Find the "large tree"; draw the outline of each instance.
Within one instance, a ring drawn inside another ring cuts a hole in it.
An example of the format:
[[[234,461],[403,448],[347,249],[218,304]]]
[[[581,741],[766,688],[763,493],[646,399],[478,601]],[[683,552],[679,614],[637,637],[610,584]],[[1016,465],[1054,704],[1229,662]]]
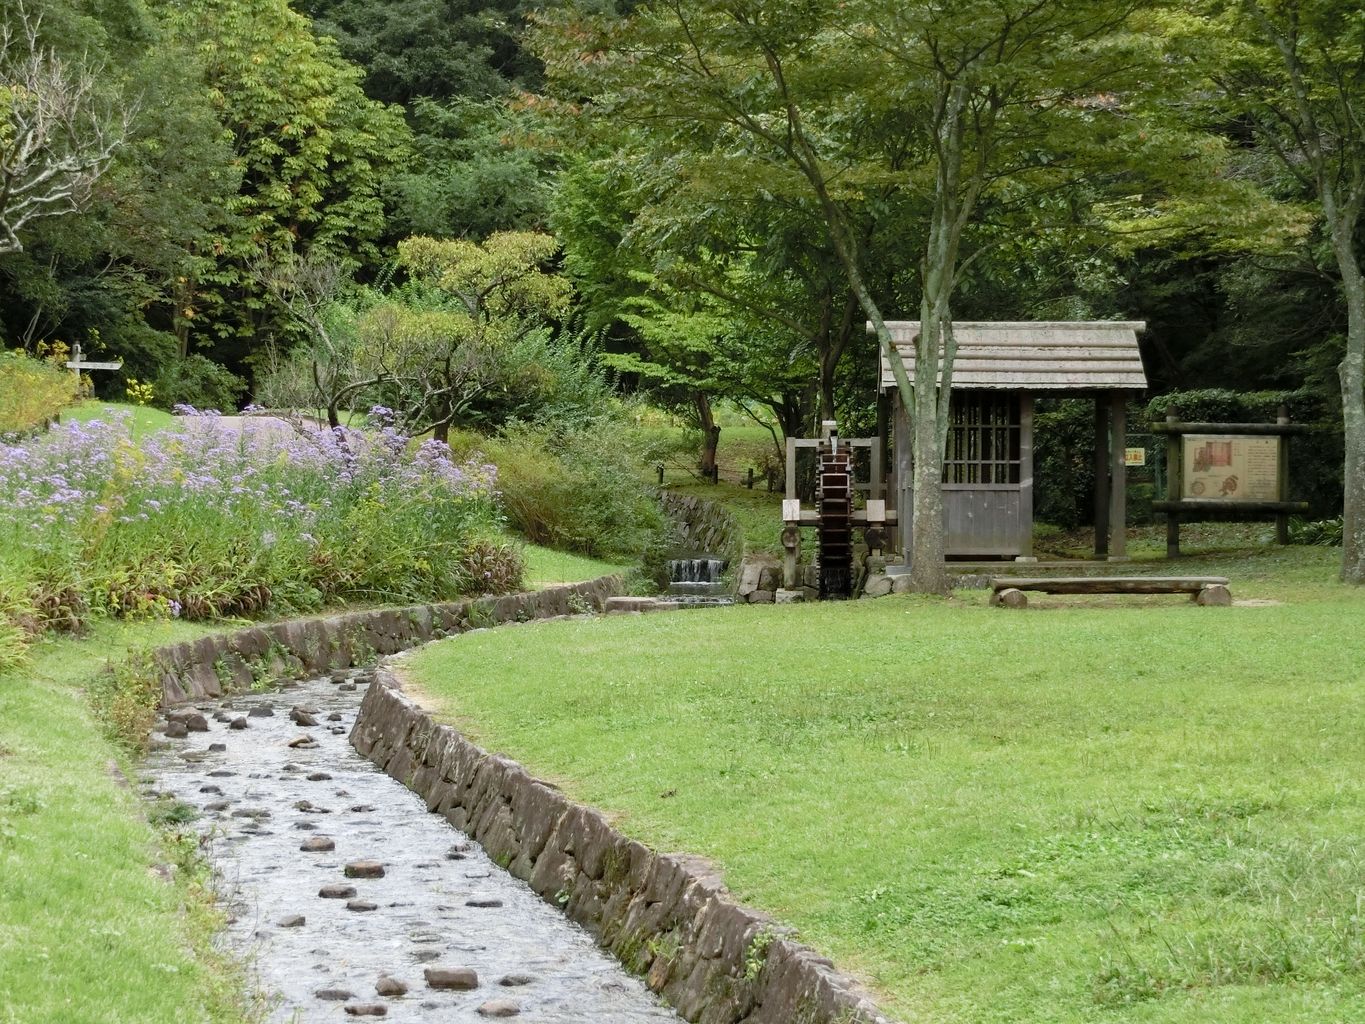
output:
[[[1337,0],[1221,0],[1205,5],[1207,45],[1200,49],[1209,78],[1221,86],[1233,112],[1250,125],[1256,142],[1278,158],[1284,170],[1316,204],[1324,237],[1331,251],[1348,315],[1344,351],[1338,367],[1345,439],[1342,580],[1365,585],[1365,280],[1360,257],[1362,214],[1365,209],[1365,22],[1358,4]]]
[[[914,489],[912,575],[920,591],[945,590],[941,479],[954,356],[953,303],[967,266],[1006,233],[976,231],[986,212],[1016,235],[1084,221],[1090,202],[1108,190],[1111,207],[1143,191],[1150,207],[1154,184],[1137,173],[1143,166],[1167,173],[1180,167],[1172,133],[1143,131],[1133,98],[1157,73],[1159,50],[1135,21],[1136,3],[1098,4],[1073,0],[967,0],[957,3],[838,0],[771,3],[673,0],[639,5],[625,18],[571,11],[546,17],[536,39],[552,83],[586,115],[632,125],[675,181],[659,195],[685,202],[743,182],[752,194],[800,194],[815,205],[865,318],[872,324],[913,420]],[[891,340],[857,223],[869,197],[916,196],[925,211],[917,269],[920,332],[914,355],[913,385]]]

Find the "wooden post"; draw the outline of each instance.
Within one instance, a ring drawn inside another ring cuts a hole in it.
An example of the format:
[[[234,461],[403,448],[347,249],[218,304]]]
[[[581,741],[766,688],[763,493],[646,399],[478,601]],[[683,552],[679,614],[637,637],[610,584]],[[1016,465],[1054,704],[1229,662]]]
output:
[[[1109,504],[1110,522],[1108,560],[1113,561],[1127,561],[1126,542],[1126,414],[1127,392],[1117,391],[1112,394],[1110,401],[1111,441],[1111,458],[1110,473],[1111,495]]]
[[[1109,453],[1109,424],[1110,410],[1105,395],[1095,395],[1094,512],[1094,527],[1095,531],[1094,552],[1096,559],[1106,559],[1109,550],[1108,533],[1110,520],[1109,511],[1109,490],[1108,476],[1110,464]]]
[[[1020,557],[1033,558],[1032,538],[1033,518],[1033,413],[1034,399],[1032,393],[1025,393],[1020,396],[1020,518],[1021,522]]]
[[[1289,500],[1289,479],[1288,434],[1282,434],[1277,439],[1278,473],[1278,500],[1284,502]],[[1289,513],[1281,512],[1276,515],[1276,540],[1278,544],[1286,545],[1290,544],[1289,525]],[[1291,423],[1287,405],[1281,404],[1278,409],[1276,422],[1281,426]]]
[[[1168,501],[1179,501],[1181,496],[1183,469],[1183,440],[1181,434],[1167,433],[1165,442],[1166,464],[1166,497]],[[1178,512],[1166,512],[1167,520],[1167,559],[1175,559],[1180,557],[1179,534],[1180,528]],[[1177,415],[1168,415],[1165,421],[1169,424],[1178,422]]]
[[[747,473],[747,488],[752,490],[754,485],[754,471],[753,467],[749,467]]]
[[[911,555],[913,548],[913,485],[911,437],[910,421],[903,402],[897,397],[894,408],[895,466],[893,496],[898,515],[898,521],[903,562],[908,567],[911,563]]]

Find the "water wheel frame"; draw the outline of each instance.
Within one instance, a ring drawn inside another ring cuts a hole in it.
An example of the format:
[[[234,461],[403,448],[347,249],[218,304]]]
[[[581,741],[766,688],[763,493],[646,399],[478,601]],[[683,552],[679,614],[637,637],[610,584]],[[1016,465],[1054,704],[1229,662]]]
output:
[[[819,595],[822,599],[851,597],[853,584],[853,471],[850,448],[836,444],[822,444],[819,450],[819,468],[817,480]]]

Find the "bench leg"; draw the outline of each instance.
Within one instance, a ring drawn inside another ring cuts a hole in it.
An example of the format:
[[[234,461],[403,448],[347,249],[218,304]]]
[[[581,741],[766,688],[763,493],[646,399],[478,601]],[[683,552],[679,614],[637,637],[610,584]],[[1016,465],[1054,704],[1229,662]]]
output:
[[[1222,584],[1205,585],[1195,597],[1196,603],[1201,606],[1231,606],[1232,600],[1230,589]]]
[[[1021,590],[1014,588],[1005,588],[993,593],[990,600],[993,605],[1002,607],[1015,608],[1026,608],[1028,602],[1027,595]]]

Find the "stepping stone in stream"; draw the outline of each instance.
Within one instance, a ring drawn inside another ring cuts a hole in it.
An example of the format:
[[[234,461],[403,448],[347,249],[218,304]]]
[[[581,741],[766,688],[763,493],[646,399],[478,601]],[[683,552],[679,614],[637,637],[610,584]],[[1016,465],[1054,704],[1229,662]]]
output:
[[[261,718],[274,716],[274,710],[267,706],[258,706],[250,709],[248,712],[248,718]]]
[[[314,727],[319,724],[315,715],[301,709],[295,708],[290,713],[291,720],[296,724],[303,727]]]
[[[341,721],[343,717],[340,712],[335,712],[328,715],[327,718],[328,721]]]
[[[387,1015],[388,1009],[383,1004],[373,1003],[366,1004],[347,1004],[344,1008],[346,1013],[353,1016],[370,1017],[382,1017]]]
[[[344,868],[344,875],[348,878],[377,878],[384,877],[385,873],[384,865],[380,862],[375,860],[363,860],[347,863]]]
[[[424,974],[428,987],[433,989],[466,991],[476,989],[479,983],[477,974],[472,968],[464,967],[425,969]]]
[[[381,974],[376,984],[376,993],[382,996],[397,997],[406,994],[409,986],[403,981]]]
[[[314,995],[317,999],[325,1001],[346,1001],[354,998],[354,994],[347,990],[339,988],[324,988],[315,991]]]
[[[519,1004],[511,1000],[501,999],[495,999],[484,1003],[477,1008],[477,1012],[482,1016],[493,1018],[505,1018],[519,1015],[521,1011]]]
[[[498,985],[505,987],[520,987],[531,984],[536,980],[535,976],[527,974],[515,973],[506,975],[499,980]]]
[[[219,786],[210,784],[210,785],[201,786],[199,792],[207,794],[222,795],[222,791]]]
[[[246,717],[237,717],[230,722],[228,728],[234,730],[243,730],[248,728],[248,723]]]
[[[226,752],[226,744],[222,743],[210,743],[208,749],[209,752]]]
[[[354,692],[357,688],[355,683],[351,682],[347,682],[338,685],[337,690],[340,692]]]
[[[327,781],[332,779],[331,775],[325,772],[315,772],[310,774],[306,777],[308,781]]]
[[[378,904],[371,901],[359,899],[352,899],[347,902],[345,909],[356,912],[370,912],[378,909]]]
[[[503,906],[503,900],[495,898],[473,898],[466,901],[465,905],[474,908],[499,908]]]
[[[296,928],[301,927],[306,923],[306,919],[304,915],[295,914],[289,915],[281,919],[278,923],[278,927],[283,928]]]
[[[307,734],[303,734],[289,741],[288,746],[295,749],[305,749],[317,747],[317,741]]]
[[[349,899],[357,896],[357,891],[354,886],[337,883],[330,883],[321,887],[318,894],[321,898],[334,899]]]
[[[300,846],[300,850],[306,852],[328,852],[335,849],[335,842],[332,838],[324,836],[313,836],[306,839]]]
[[[167,723],[163,730],[163,734],[169,738],[183,738],[188,736],[188,729],[184,722],[173,720]]]

